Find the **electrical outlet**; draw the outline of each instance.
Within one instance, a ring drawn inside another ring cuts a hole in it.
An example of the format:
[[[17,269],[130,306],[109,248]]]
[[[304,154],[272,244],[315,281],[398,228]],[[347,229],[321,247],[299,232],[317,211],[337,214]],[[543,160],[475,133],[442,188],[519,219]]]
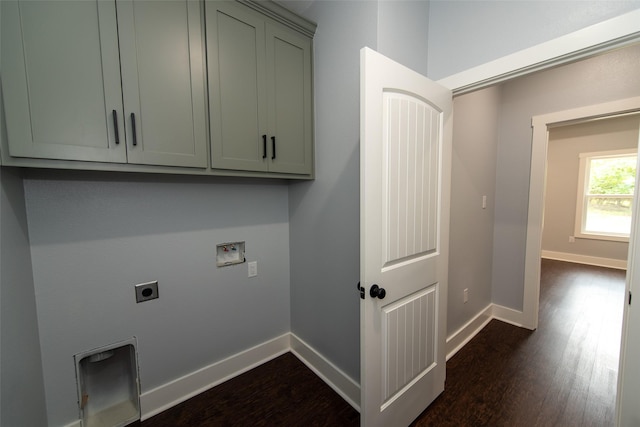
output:
[[[135,285],[136,300],[137,304],[143,302],[159,298],[158,288],[158,284],[157,280],[152,282],[149,282]]]
[[[257,261],[253,261],[248,263],[248,277],[253,277],[257,276]]]
[[[465,288],[463,291],[463,302],[466,303],[468,302],[468,296],[469,292],[468,288]]]

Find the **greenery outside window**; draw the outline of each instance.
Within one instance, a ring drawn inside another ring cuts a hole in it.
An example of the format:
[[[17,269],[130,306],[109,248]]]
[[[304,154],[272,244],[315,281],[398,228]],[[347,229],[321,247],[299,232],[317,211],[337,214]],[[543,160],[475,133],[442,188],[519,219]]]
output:
[[[637,149],[627,149],[614,151],[580,154],[580,166],[575,225],[575,236],[585,238],[628,242],[631,226],[631,213],[636,177]]]

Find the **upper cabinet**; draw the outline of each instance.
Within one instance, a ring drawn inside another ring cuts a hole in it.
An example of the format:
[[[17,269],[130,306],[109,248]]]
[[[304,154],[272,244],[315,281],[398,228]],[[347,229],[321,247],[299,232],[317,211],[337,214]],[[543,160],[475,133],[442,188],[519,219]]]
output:
[[[311,174],[313,160],[311,38],[275,21],[242,4],[207,0],[206,5],[207,49],[210,113],[211,159],[213,168],[252,171],[265,171],[289,174]]]
[[[115,4],[101,1],[89,2],[57,1],[44,2],[28,1],[3,1],[1,5],[1,53],[3,98],[7,129],[9,154],[16,157],[26,157],[113,162],[126,162],[126,157],[116,15]]]
[[[0,141],[0,153],[3,165],[61,168],[313,179],[312,37],[316,26],[269,1],[157,0],[1,0],[0,5],[0,53],[2,92],[7,137]]]
[[[2,1],[2,84],[10,156],[17,157],[193,167],[207,168],[206,89],[201,4],[190,0],[172,1],[10,1]]]
[[[193,0],[151,1],[147,0],[131,1],[117,0],[122,83],[128,162],[138,164],[178,166],[207,168],[206,74],[204,57],[203,16],[201,3]]]

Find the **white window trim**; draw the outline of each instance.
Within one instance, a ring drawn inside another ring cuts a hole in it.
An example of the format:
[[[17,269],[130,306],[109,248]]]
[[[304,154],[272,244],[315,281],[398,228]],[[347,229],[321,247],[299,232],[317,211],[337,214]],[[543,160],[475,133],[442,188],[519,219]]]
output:
[[[576,208],[574,235],[577,238],[601,240],[624,242],[629,242],[629,235],[618,235],[610,233],[596,233],[594,232],[586,233],[582,231],[582,226],[586,219],[586,212],[584,200],[588,183],[586,179],[587,175],[588,159],[597,158],[604,158],[615,157],[632,154],[637,155],[638,150],[635,148],[626,149],[605,151],[582,153],[579,154],[580,161],[579,170],[579,177],[577,189]]]

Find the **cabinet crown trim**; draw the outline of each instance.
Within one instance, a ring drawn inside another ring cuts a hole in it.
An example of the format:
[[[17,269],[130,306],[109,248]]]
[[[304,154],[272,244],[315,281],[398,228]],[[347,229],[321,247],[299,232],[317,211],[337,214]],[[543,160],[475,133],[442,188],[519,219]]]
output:
[[[282,24],[287,26],[313,39],[316,30],[317,24],[314,23],[294,13],[282,6],[271,1],[259,0],[236,0],[239,2],[277,21]]]

